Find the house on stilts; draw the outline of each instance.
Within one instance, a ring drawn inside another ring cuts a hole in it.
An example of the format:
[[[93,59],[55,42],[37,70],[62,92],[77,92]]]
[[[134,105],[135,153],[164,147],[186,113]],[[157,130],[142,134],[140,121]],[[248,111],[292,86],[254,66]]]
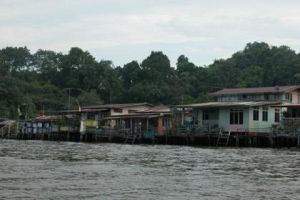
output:
[[[287,121],[287,118],[296,117],[300,117],[300,86],[296,85],[290,86],[259,87],[255,88],[227,88],[209,94],[217,100],[213,102],[199,103],[194,104],[178,105],[177,109],[181,111],[181,125],[188,128],[197,128],[203,132],[209,132],[220,131],[242,133],[269,133],[284,126],[283,121]]]

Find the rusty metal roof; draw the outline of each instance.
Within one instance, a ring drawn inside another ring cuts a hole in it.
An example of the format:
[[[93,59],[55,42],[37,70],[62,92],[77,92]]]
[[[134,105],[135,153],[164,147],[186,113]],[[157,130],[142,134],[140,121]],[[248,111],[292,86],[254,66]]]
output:
[[[171,113],[143,113],[144,114],[138,113],[129,113],[131,114],[118,115],[104,118],[104,120],[115,119],[129,119],[144,118],[144,119],[149,118],[156,118],[165,116],[169,116]]]
[[[96,109],[84,109],[64,110],[51,112],[54,113],[65,114],[69,114],[69,113],[71,114],[82,113],[95,112],[106,111],[109,109],[106,109],[102,108],[104,109],[98,108],[99,109],[94,108]]]
[[[57,115],[39,115],[41,116],[37,116],[28,120],[29,121],[35,121],[40,122],[44,121],[42,122],[51,121],[55,121],[59,119],[60,117]]]
[[[128,107],[143,106],[147,106],[151,107],[152,105],[148,103],[144,102],[142,103],[133,103],[117,104],[103,104],[95,105],[83,106],[82,109],[93,109],[104,108],[108,109],[113,108],[124,108]]]
[[[292,91],[298,89],[300,89],[300,85],[291,85],[289,86],[283,86],[265,87],[247,88],[225,88],[216,92],[212,93],[210,93],[210,95],[215,96],[231,95],[240,94],[254,94],[273,93],[283,93]]]

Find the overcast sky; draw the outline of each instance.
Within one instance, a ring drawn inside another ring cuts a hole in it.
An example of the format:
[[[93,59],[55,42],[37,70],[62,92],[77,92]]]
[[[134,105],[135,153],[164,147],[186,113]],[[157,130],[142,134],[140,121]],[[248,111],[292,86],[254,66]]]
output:
[[[273,45],[288,45],[299,53],[300,47],[300,0],[253,0],[249,1],[233,0],[148,0],[28,0],[0,0],[0,49],[9,46],[27,46],[33,54],[37,49],[48,49],[67,53],[70,48],[76,46],[88,51],[98,60],[106,59],[112,60],[115,65],[122,65],[133,60],[141,61],[149,55],[152,50],[160,50],[167,54],[174,66],[179,55],[184,54],[194,63],[201,66],[210,64],[215,59],[229,57],[233,53],[244,48],[247,42],[264,41]]]

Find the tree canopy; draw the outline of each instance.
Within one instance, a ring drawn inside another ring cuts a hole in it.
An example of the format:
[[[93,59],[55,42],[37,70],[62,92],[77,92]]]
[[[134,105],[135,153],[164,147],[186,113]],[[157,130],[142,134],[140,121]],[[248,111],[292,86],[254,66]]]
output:
[[[136,61],[132,61],[121,66],[115,67],[112,61],[106,60],[97,61],[89,52],[76,47],[71,48],[67,54],[46,50],[39,50],[32,55],[27,47],[7,47],[0,50],[0,117],[7,117],[16,118],[20,110],[24,115],[31,116],[49,111],[68,108],[69,98],[72,107],[89,104],[109,103],[147,102],[155,104],[175,104],[210,101],[208,93],[226,87],[249,87],[300,84],[300,54],[286,46],[271,46],[263,42],[247,43],[244,49],[235,53],[229,59],[219,59],[207,66],[198,66],[190,61],[185,55],[180,55],[177,60],[176,66],[171,66],[169,58],[162,51],[154,51],[140,63]]]

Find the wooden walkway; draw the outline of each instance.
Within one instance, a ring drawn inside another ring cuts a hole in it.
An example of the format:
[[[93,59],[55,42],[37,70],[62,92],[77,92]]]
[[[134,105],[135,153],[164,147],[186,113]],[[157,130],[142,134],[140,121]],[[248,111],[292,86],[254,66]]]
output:
[[[282,147],[300,147],[300,134],[294,134],[250,133],[218,132],[211,133],[179,131],[174,134],[156,135],[144,137],[143,133],[135,134],[131,134],[130,132],[123,130],[108,130],[100,132],[88,132],[84,134],[77,132],[52,132],[30,133],[17,133],[14,126],[7,126],[0,128],[0,138],[28,140],[44,140],[61,141],[94,142],[107,142],[129,144],[155,144],[199,146],[211,146],[244,147],[275,147],[273,148]]]

